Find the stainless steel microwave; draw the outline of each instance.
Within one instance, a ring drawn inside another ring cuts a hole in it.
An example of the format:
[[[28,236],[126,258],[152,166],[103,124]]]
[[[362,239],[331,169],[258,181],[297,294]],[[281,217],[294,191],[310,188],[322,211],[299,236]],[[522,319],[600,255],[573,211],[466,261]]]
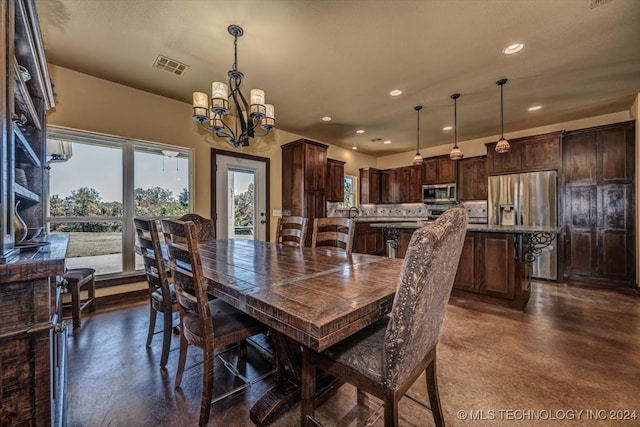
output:
[[[457,202],[457,187],[455,183],[448,183],[446,184],[424,185],[422,187],[422,199],[424,203],[448,203]]]

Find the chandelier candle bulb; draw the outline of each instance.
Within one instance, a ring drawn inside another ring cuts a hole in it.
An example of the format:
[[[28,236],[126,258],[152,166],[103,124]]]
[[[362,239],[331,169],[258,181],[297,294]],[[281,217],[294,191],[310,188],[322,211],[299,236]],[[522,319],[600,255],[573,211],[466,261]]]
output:
[[[228,113],[228,85],[222,82],[213,82],[212,85],[211,108],[212,111],[217,114],[224,114]]]
[[[274,106],[271,104],[265,104],[265,112],[266,110],[265,116],[262,121],[261,126],[263,129],[268,130],[275,128],[275,115]]]
[[[260,118],[264,117],[265,113],[265,98],[264,91],[260,89],[251,89],[250,94],[250,112],[251,116],[256,118]]]
[[[196,119],[206,119],[209,117],[208,112],[209,107],[208,102],[208,95],[203,92],[193,92],[193,117]]]
[[[222,119],[220,118],[215,117],[215,118],[209,120],[209,126],[214,130],[220,130],[224,129],[224,125]]]

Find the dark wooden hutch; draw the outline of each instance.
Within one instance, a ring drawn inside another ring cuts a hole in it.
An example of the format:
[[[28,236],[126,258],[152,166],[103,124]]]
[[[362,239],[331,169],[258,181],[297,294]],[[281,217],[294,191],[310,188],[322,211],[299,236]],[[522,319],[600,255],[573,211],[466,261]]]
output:
[[[0,68],[3,78],[0,87],[2,98],[2,111],[0,120],[0,239],[0,332],[0,425],[60,426],[63,422],[66,332],[60,317],[60,278],[63,274],[68,237],[64,235],[51,236],[44,250],[31,251],[15,247],[15,219],[17,214],[23,219],[27,227],[43,227],[45,223],[46,197],[46,111],[54,106],[53,92],[50,80],[34,0],[5,0],[0,3],[0,17],[3,21],[0,36],[3,58]]]

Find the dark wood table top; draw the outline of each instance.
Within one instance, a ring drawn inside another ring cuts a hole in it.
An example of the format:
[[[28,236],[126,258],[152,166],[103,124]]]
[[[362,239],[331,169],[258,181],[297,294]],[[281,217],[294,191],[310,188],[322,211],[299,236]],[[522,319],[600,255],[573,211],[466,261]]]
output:
[[[200,249],[204,272],[209,292],[266,324],[277,331],[314,350],[321,351],[386,315],[391,309],[403,260],[362,254],[347,254],[342,251],[325,248],[299,248],[266,242],[240,239],[201,242]]]

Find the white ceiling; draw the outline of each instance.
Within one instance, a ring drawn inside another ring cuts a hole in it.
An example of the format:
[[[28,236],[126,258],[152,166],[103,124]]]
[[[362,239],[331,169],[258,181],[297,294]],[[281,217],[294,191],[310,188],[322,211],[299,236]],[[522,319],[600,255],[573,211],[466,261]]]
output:
[[[454,134],[441,128],[453,124],[452,92],[462,93],[458,101],[458,140],[486,138],[489,143],[500,131],[500,91],[495,82],[502,77],[510,80],[504,87],[505,133],[628,109],[640,91],[640,0],[323,0],[36,0],[48,59],[51,63],[150,92],[190,103],[192,91],[210,92],[211,81],[224,81],[233,61],[233,37],[227,33],[228,24],[240,24],[246,33],[238,41],[238,69],[246,75],[242,87],[265,89],[267,102],[275,105],[277,127],[312,139],[346,147],[357,146],[360,151],[378,156],[416,149],[416,105],[421,103],[420,147],[452,143]],[[180,77],[152,68],[158,53],[187,64],[191,67]],[[525,42],[526,48],[513,56],[502,55],[502,49],[515,42]],[[387,92],[397,88],[405,93],[393,99]],[[528,113],[528,107],[539,104],[543,109]],[[322,116],[332,116],[332,122],[321,122]],[[393,140],[389,146],[375,139]]]

